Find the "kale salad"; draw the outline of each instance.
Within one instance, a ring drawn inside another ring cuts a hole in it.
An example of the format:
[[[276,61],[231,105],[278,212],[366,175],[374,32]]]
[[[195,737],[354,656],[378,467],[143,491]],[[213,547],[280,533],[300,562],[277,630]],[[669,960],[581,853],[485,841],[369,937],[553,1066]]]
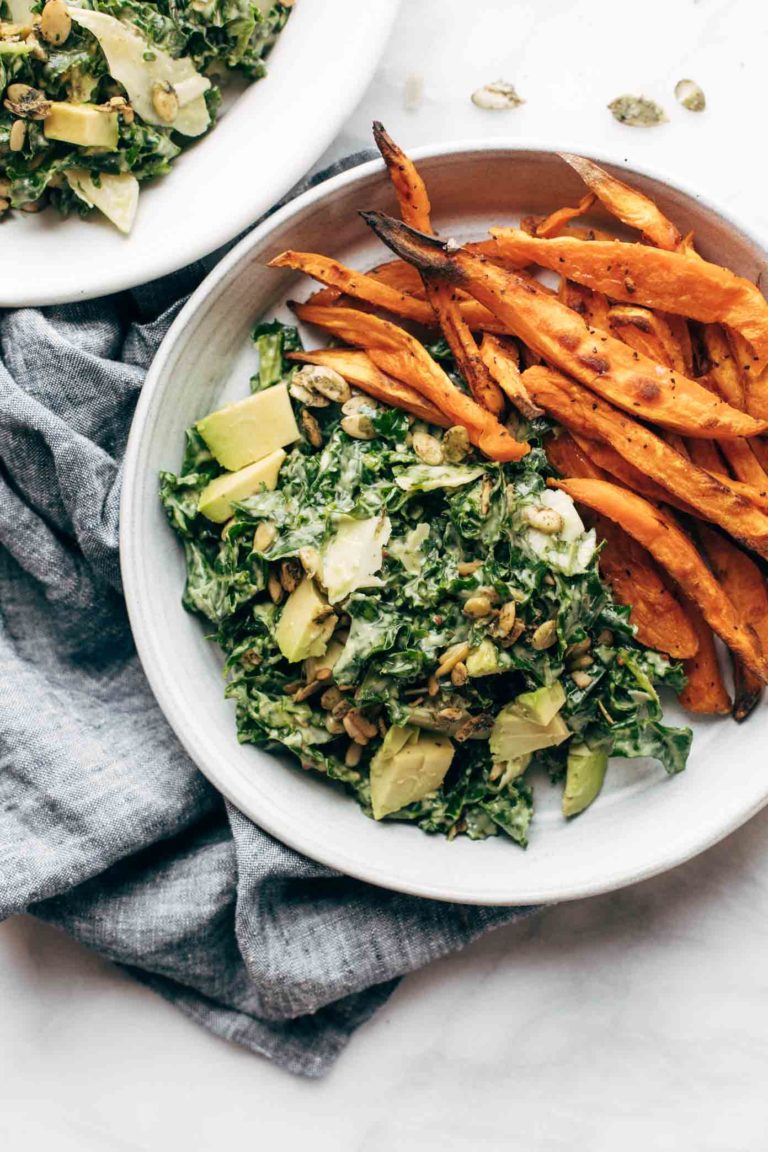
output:
[[[543,417],[523,429],[533,449],[518,463],[494,463],[471,449],[464,427],[437,428],[358,392],[333,369],[293,363],[286,355],[301,347],[297,330],[275,321],[255,328],[261,363],[245,399],[213,413],[189,429],[181,472],[161,476],[161,500],[186,553],[185,608],[200,616],[225,657],[226,693],[235,704],[238,739],[271,750],[289,750],[302,768],[318,772],[349,791],[369,817],[412,822],[426,832],[479,839],[502,833],[525,846],[534,806],[529,769],[538,763],[563,790],[563,814],[569,818],[583,811],[600,792],[610,756],[656,758],[671,775],[686,766],[691,730],[664,726],[658,689],[682,689],[681,666],[637,643],[627,608],[616,603],[597,569],[599,546],[566,494],[546,487],[553,473],[541,444],[557,430]],[[448,348],[442,343],[429,350],[459,382]]]
[[[265,75],[265,58],[290,15],[291,3],[254,0],[111,0],[2,0],[0,31],[0,79],[3,95],[0,116],[0,214],[15,208],[34,213],[49,203],[65,214],[75,211],[84,216],[97,209],[123,232],[130,232],[137,209],[140,183],[167,173],[181,150],[215,124],[223,87],[236,78],[251,82]]]

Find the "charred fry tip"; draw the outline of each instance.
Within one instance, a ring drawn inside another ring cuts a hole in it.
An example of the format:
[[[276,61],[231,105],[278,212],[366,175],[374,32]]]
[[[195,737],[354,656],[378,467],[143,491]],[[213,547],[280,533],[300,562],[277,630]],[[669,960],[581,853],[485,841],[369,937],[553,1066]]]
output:
[[[749,717],[762,698],[763,690],[762,685],[761,687],[735,699],[732,708],[732,715],[736,723],[742,723]]]
[[[465,279],[461,272],[450,258],[450,249],[447,242],[436,237],[419,231],[381,212],[361,210],[359,214],[383,243],[399,256],[422,271],[436,273],[446,279],[456,282]]]

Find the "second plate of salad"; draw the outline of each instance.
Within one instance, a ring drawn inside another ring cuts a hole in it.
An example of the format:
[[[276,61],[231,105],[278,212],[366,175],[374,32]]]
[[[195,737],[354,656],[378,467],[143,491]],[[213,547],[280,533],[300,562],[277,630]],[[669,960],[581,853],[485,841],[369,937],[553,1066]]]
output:
[[[0,218],[4,258],[0,281],[0,306],[49,304],[103,295],[157,278],[217,249],[246,228],[303,175],[331,141],[369,81],[395,15],[398,0],[374,0],[363,14],[353,0],[315,0],[292,3],[244,0],[184,0],[180,3],[44,0],[5,0],[0,25]],[[347,50],[341,60],[334,47],[343,40]]]

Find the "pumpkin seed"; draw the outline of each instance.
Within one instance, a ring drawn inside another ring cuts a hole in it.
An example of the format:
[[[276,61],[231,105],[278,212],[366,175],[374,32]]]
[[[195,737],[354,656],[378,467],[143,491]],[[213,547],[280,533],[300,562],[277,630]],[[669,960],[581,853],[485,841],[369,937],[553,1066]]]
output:
[[[345,756],[345,766],[352,768],[356,767],[359,765],[362,755],[362,745],[353,741],[347,748]]]
[[[18,119],[13,122],[9,136],[9,144],[10,150],[16,152],[22,150],[26,139],[27,127],[26,123],[23,119]]]
[[[361,414],[342,417],[341,426],[343,431],[352,438],[364,440],[370,440],[375,438],[375,431],[373,423],[369,416]]]
[[[460,642],[448,648],[443,654],[439,665],[435,673],[435,678],[439,678],[449,673],[457,663],[465,660],[470,651],[470,645],[465,642]]]
[[[625,94],[616,98],[608,104],[608,108],[617,121],[629,126],[646,127],[654,126],[666,122],[668,118],[662,107],[654,101],[645,97]]]
[[[176,120],[179,109],[179,101],[175,89],[169,82],[155,81],[151,89],[151,98],[153,107],[159,119],[166,124],[171,124]]]
[[[270,548],[276,537],[277,531],[275,524],[270,521],[261,521],[256,529],[253,542],[253,550],[262,553],[266,552]]]
[[[42,120],[50,113],[51,103],[42,92],[28,85],[21,83],[15,83],[8,86],[3,106],[14,115],[28,119]]]
[[[347,382],[340,374],[330,367],[314,365],[306,365],[295,374],[294,379],[299,381],[301,385],[310,391],[318,394],[327,400],[342,404],[351,399],[351,391]]]
[[[469,598],[464,605],[463,610],[464,614],[472,618],[481,618],[490,614],[492,605],[488,596],[484,595],[478,595]]]
[[[59,46],[66,41],[71,31],[71,20],[64,0],[47,0],[42,11],[40,23],[40,30],[43,37],[48,43]]]
[[[360,393],[356,393],[351,396],[349,400],[342,404],[342,414],[346,416],[351,416],[356,415],[363,411],[371,412],[376,410],[378,406],[371,398],[364,394]]]
[[[274,604],[280,604],[283,598],[284,592],[283,588],[277,575],[274,571],[269,574],[267,586],[269,595]]]
[[[321,448],[323,442],[321,430],[318,421],[310,412],[305,409],[301,412],[300,421],[303,430],[311,446],[317,449]]]
[[[511,632],[516,622],[516,604],[514,600],[511,600],[502,605],[495,627],[496,634],[500,637],[507,637]]]
[[[530,527],[547,535],[553,535],[561,532],[564,525],[563,517],[554,509],[542,505],[540,506],[528,506],[523,511],[523,518]]]
[[[444,458],[443,449],[438,439],[426,432],[419,431],[414,433],[413,438],[413,449],[416,455],[425,463],[429,465],[438,465],[442,463]]]
[[[531,646],[536,650],[544,650],[556,643],[557,637],[557,620],[551,619],[538,626],[534,632],[531,639]]]
[[[328,407],[330,402],[309,389],[300,382],[295,374],[289,385],[289,393],[297,402],[310,407]]]
[[[519,95],[513,85],[503,80],[497,80],[481,87],[472,93],[471,99],[476,106],[484,110],[498,111],[514,109],[526,102]]]
[[[706,106],[706,100],[705,95],[701,87],[694,81],[690,79],[682,79],[676,85],[674,91],[675,96],[679,103],[687,109],[691,111],[698,112],[705,110]]]
[[[448,429],[443,436],[442,443],[443,453],[447,462],[454,464],[462,462],[470,452],[470,443],[467,429],[461,425],[455,425]]]

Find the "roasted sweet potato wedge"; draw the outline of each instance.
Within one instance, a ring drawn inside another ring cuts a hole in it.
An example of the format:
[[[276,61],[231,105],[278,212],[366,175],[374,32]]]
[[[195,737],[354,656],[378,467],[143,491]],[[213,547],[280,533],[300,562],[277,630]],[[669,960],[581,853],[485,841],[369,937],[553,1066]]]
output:
[[[519,367],[519,355],[516,348],[508,341],[486,332],[483,337],[480,349],[480,353],[487,368],[493,378],[515,408],[529,421],[543,415],[542,410],[535,405],[524,387]]]
[[[611,214],[625,224],[640,231],[648,240],[659,248],[672,251],[677,250],[681,243],[681,234],[671,221],[667,219],[651,199],[611,175],[589,159],[571,154],[563,153],[562,157],[581,177],[589,189],[596,195]]]
[[[565,305],[582,316],[587,324],[592,328],[600,329],[604,332],[610,332],[610,303],[604,294],[595,292],[590,289],[563,278],[558,297]]]
[[[534,234],[540,237],[549,237],[561,234],[563,228],[574,220],[588,212],[594,203],[596,198],[595,194],[590,192],[574,207],[565,207],[558,209],[542,220],[535,224]]]
[[[699,516],[717,523],[758,552],[768,555],[768,516],[731,484],[705,471],[683,457],[654,433],[552,369],[533,367],[523,374],[523,380],[534,401],[568,428],[589,438],[599,438],[613,447],[628,462],[693,509]]]
[[[448,247],[380,213],[361,213],[375,231],[399,256],[414,263],[423,272],[432,272],[465,289],[496,316],[509,334],[516,335],[548,362],[568,373],[597,393],[635,415],[686,435],[723,437],[758,434],[765,426],[712,396],[701,385],[648,360],[613,337],[591,329],[580,316],[517,275],[463,249]],[[556,239],[534,242],[545,245],[562,243]]]
[[[490,457],[499,460],[517,460],[528,454],[529,446],[516,440],[489,412],[459,390],[429,354],[421,343],[401,328],[381,318],[352,309],[337,307],[322,308],[304,305],[293,305],[297,316],[307,323],[323,328],[349,343],[363,348],[378,368],[413,388],[434,405],[454,424],[463,424],[467,429],[470,440]]]
[[[451,421],[434,405],[422,397],[420,393],[399,381],[387,376],[379,370],[365,352],[335,348],[306,352],[289,353],[288,359],[332,368],[350,383],[383,403],[400,408],[427,422],[444,427],[451,427]]]
[[[610,585],[616,600],[630,607],[630,620],[637,630],[637,638],[644,645],[666,653],[676,659],[685,659],[695,656],[698,646],[698,637],[686,612],[651,555],[619,526],[605,516],[590,511],[586,517],[603,543],[598,562],[602,577]],[[561,430],[560,435],[549,437],[545,446],[549,461],[565,478],[610,479],[582,451],[575,439],[567,432]]]
[[[732,703],[724,682],[716,651],[713,632],[697,606],[689,600],[686,605],[690,625],[695,630],[698,641],[698,651],[684,661],[684,669],[688,683],[679,698],[682,705],[692,713],[708,715],[725,715],[731,712]]]
[[[310,276],[340,293],[426,327],[435,327],[438,323],[433,307],[427,300],[419,299],[409,294],[367,274],[354,271],[338,261],[320,254],[286,251],[269,261],[268,267],[279,268],[290,268]],[[481,306],[474,299],[457,303],[457,307],[465,321],[478,329],[487,326],[499,330],[499,323],[489,311]],[[311,303],[318,302],[316,297]]]
[[[768,653],[768,588],[765,577],[757,564],[727,537],[706,525],[700,524],[697,529],[697,535],[713,572],[729,597],[754,629],[764,653]],[[733,714],[737,722],[745,719],[757,704],[762,693],[762,685],[751,670],[744,667],[741,659],[737,654],[733,659],[734,685],[735,694]]]
[[[623,242],[588,242],[566,237],[556,237],[546,240],[531,236],[519,229],[491,229],[502,255],[514,259],[525,259],[604,293],[614,300],[677,313],[704,323],[723,323],[739,332],[750,344],[761,361],[768,361],[768,304],[757,287],[749,281],[718,265],[674,251],[665,251],[643,245]]]
[[[616,305],[610,308],[608,319],[611,332],[630,347],[654,361],[683,375],[687,372],[682,353],[668,323],[659,315],[649,310],[636,305]]]
[[[464,315],[464,310],[471,312],[469,302],[462,304],[455,288],[436,277],[423,278],[427,297],[458,367],[465,379],[475,400],[495,415],[500,416],[505,408],[504,393],[493,378],[481,356],[471,330],[469,317]],[[431,207],[426,187],[415,165],[386,132],[380,122],[374,123],[374,138],[384,160],[397,197],[403,220],[424,232],[432,234]]]
[[[763,653],[756,634],[750,625],[746,624],[685,533],[661,510],[635,494],[605,481],[586,479],[570,479],[551,483],[569,494],[577,503],[585,505],[621,525],[625,531],[646,548],[663,568],[698,606],[710,627],[733,650],[741,655],[746,665],[764,681],[768,681],[768,659]]]

